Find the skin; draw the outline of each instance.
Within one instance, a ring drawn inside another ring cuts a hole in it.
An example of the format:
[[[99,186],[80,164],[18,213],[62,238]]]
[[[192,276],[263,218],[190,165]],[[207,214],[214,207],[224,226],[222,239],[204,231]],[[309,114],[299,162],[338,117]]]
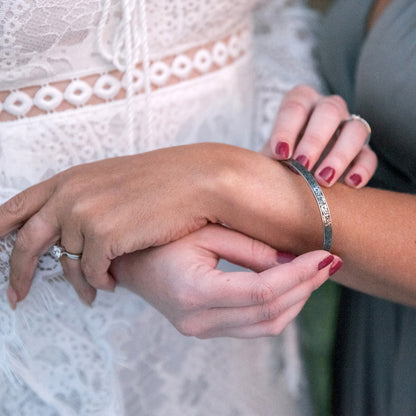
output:
[[[297,254],[321,248],[321,221],[312,194],[301,177],[262,154],[221,144],[199,144],[178,147],[74,167],[24,191],[0,207],[0,236],[21,226],[10,261],[11,271],[8,295],[12,308],[27,295],[39,256],[58,240],[70,251],[83,253],[81,262],[62,257],[61,262],[65,275],[85,302],[92,303],[97,289],[113,290],[117,281],[142,296],[165,314],[181,332],[201,337],[222,336],[250,336],[273,335],[281,331],[299,311],[313,290],[341,267],[341,259],[320,251],[306,254],[291,262],[291,268],[269,264],[270,275],[276,276],[271,285],[272,298],[260,297],[260,304],[248,306],[245,322],[233,321],[233,300],[239,284],[234,275],[220,275],[231,284],[227,285],[230,313],[218,313],[215,319],[209,317],[217,305],[206,301],[205,291],[197,290],[193,309],[187,306],[187,297],[181,296],[183,288],[198,287],[197,282],[209,282],[205,287],[214,289],[217,284],[214,259],[231,257],[236,263],[251,267],[260,274],[251,275],[250,285],[244,289],[245,295],[253,298],[253,283],[267,271],[256,268],[246,250],[240,251],[237,234],[216,237],[211,246],[204,246],[206,257],[195,256],[195,248],[203,245],[198,231],[210,223],[225,224],[255,238],[248,246],[258,246],[260,240],[275,248]],[[285,99],[278,113],[272,137],[264,152],[277,160],[283,155],[276,154],[277,142],[287,142],[288,153],[285,157],[306,155],[304,161],[323,185],[329,187],[342,175],[346,184],[341,189],[363,187],[374,172],[376,165],[375,155],[365,143],[368,133],[364,124],[357,120],[344,122],[349,115],[343,100],[338,96],[323,97],[308,87],[302,86],[291,91]],[[325,181],[319,173],[329,166],[336,172],[331,181]],[[319,136],[314,120],[323,115],[324,132]],[[219,245],[222,241],[229,241],[227,254]],[[353,175],[360,175],[359,185],[348,179]],[[138,252],[154,245],[163,247]],[[201,328],[201,321],[212,323]],[[166,291],[166,286],[177,290]],[[278,282],[287,284],[283,289]]]
[[[161,247],[144,250],[120,257],[114,260],[110,269],[119,284],[138,294],[167,317],[172,324],[184,335],[205,338],[229,336],[246,338],[275,335],[279,334],[297,315],[312,292],[340,267],[342,260],[322,250],[312,252],[296,258],[282,255],[267,245],[244,235],[220,226],[210,225],[173,243]],[[225,273],[216,269],[220,257],[255,271],[239,271]]]
[[[258,153],[222,144],[201,144],[175,148],[175,159],[185,157],[190,160],[196,160],[198,165],[211,166],[201,183],[193,181],[196,186],[193,201],[207,201],[193,220],[203,218],[214,223],[222,223],[279,249],[297,254],[320,248],[322,241],[321,220],[312,195],[303,178],[294,174],[284,166]],[[345,273],[337,273],[336,280],[346,285],[370,294],[412,305],[416,305],[415,263],[413,259],[416,242],[411,236],[416,234],[416,220],[413,214],[416,208],[416,196],[368,188],[354,190],[340,183],[324,191],[332,213],[334,234],[333,251],[343,259]],[[158,214],[154,226],[156,235],[164,235],[163,227],[171,227],[166,234],[169,238],[182,231],[177,228],[180,221],[161,222]],[[179,210],[175,213],[180,220],[185,215],[184,210]],[[28,192],[39,195],[40,187]],[[29,194],[25,194],[24,202],[32,201]],[[12,213],[23,213],[20,209]],[[167,148],[168,155],[173,150]],[[3,222],[6,215],[1,215]]]
[[[267,216],[277,210],[276,203],[289,213],[293,212],[290,200],[300,189],[313,203],[313,199],[302,178],[296,178],[280,165],[257,153],[220,144],[200,144],[170,148],[133,156],[111,159],[74,167],[22,192],[0,207],[0,235],[4,235],[17,227],[21,226],[10,261],[11,271],[8,295],[12,308],[27,295],[39,256],[58,240],[71,253],[83,253],[81,261],[72,261],[64,257],[61,262],[66,276],[80,295],[88,304],[94,299],[95,289],[114,290],[115,281],[109,271],[111,261],[120,256],[153,246],[163,245],[199,229],[209,223],[223,223],[283,250],[288,249],[297,254],[311,248],[319,248],[321,231],[314,231],[305,238],[314,242],[294,247],[287,242],[299,237],[298,223],[293,230],[286,224],[274,223]],[[291,90],[279,110],[269,147],[271,155],[277,158],[275,141],[282,141],[282,131],[289,148],[286,157],[290,157],[293,149],[307,155],[308,165],[319,179],[322,168],[335,167],[338,177],[343,171],[345,177],[358,172],[362,179],[360,186],[368,181],[376,167],[375,155],[365,143],[368,133],[364,124],[358,121],[344,122],[349,115],[343,100],[336,96],[322,97],[306,85]],[[250,206],[260,192],[265,199],[266,215],[254,206],[249,214],[255,214],[247,221],[241,205]],[[320,219],[315,206],[307,208],[302,201],[302,216],[319,223]],[[317,143],[317,131],[311,121],[323,115],[325,128]],[[226,201],[235,191],[228,189],[230,183],[238,189],[239,201]],[[245,186],[245,174],[254,175],[250,187]],[[279,235],[279,241],[271,240],[267,231],[268,226],[274,236]],[[229,220],[227,211],[221,209],[222,205],[230,207],[233,212]],[[294,124],[289,121],[302,117],[302,121]],[[324,150],[326,154],[322,161],[318,160]]]
[[[342,257],[344,264],[342,271],[334,277],[336,281],[363,292],[411,305],[416,305],[416,267],[414,259],[414,253],[416,246],[416,219],[414,215],[416,204],[416,196],[368,188],[354,190],[342,184],[337,184],[324,191],[332,214],[334,239],[332,251]],[[240,171],[237,175],[229,175],[224,179],[222,194],[227,197],[219,207],[218,218],[230,226],[279,248],[294,253],[301,253],[318,248],[322,243],[322,226],[315,202],[303,179],[289,171],[284,167],[269,160],[255,162],[251,156],[241,154],[241,160],[236,161],[233,169]],[[248,189],[260,198],[244,198],[244,189]],[[255,178],[262,177],[261,187]]]

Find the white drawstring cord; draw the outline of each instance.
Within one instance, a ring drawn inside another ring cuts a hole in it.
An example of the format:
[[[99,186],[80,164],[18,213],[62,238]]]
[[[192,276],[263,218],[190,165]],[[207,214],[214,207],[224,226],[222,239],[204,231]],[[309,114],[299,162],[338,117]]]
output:
[[[153,111],[151,105],[151,94],[150,71],[150,57],[149,53],[148,32],[147,21],[146,4],[146,0],[139,0],[140,12],[140,22],[142,30],[142,45],[143,67],[144,78],[145,94],[146,135],[145,135],[147,143],[145,143],[147,149],[150,147],[147,145],[152,143],[153,133]]]
[[[103,5],[103,9],[100,21],[99,22],[97,30],[97,44],[99,52],[103,58],[109,61],[113,61],[113,57],[110,52],[108,52],[105,48],[103,44],[104,40],[104,32],[106,24],[109,14],[111,4],[111,0],[105,0]]]
[[[102,57],[111,62],[121,71],[125,71],[126,107],[126,119],[128,142],[129,148],[128,153],[132,154],[136,153],[134,130],[134,114],[133,99],[134,95],[133,74],[135,66],[139,59],[140,49],[142,57],[145,93],[145,122],[146,126],[144,138],[142,138],[146,147],[153,136],[153,116],[150,99],[151,92],[150,73],[150,63],[147,22],[146,4],[146,0],[139,0],[139,11],[141,31],[141,36],[139,36],[136,2],[138,0],[121,0],[122,18],[114,33],[112,44],[112,51],[108,51],[105,47],[104,42],[104,33],[109,15],[111,6],[111,0],[104,0],[102,15],[97,30],[97,39],[98,49]]]
[[[130,8],[129,0],[122,0],[122,7],[123,11],[122,20],[124,27],[125,66],[126,70],[125,74],[126,78],[126,99],[127,109],[126,113],[127,121],[126,123],[127,127],[127,133],[129,148],[129,154],[135,154],[134,121],[134,111],[132,102],[134,93],[133,84],[133,70],[135,63],[133,58],[132,45],[132,32],[130,22],[132,21],[134,10]]]

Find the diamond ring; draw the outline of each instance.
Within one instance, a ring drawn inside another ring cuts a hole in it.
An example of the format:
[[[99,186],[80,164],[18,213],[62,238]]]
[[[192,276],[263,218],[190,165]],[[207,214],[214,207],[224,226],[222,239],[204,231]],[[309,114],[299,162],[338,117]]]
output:
[[[82,256],[82,253],[78,254],[69,252],[62,246],[56,245],[54,245],[51,250],[51,254],[54,259],[58,261],[64,255],[71,259],[76,260],[80,260]]]

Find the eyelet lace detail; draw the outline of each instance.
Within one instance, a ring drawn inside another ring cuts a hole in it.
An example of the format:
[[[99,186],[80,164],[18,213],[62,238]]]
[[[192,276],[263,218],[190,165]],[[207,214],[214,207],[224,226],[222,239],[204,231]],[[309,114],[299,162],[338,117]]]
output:
[[[70,108],[78,108],[90,104],[116,100],[125,98],[127,85],[126,74],[118,70],[114,70],[101,74],[90,75],[85,78],[78,78],[57,83],[0,93],[0,97],[5,97],[2,104],[0,100],[0,121],[27,117],[64,110]],[[250,37],[248,28],[244,28],[222,40],[190,50],[175,56],[170,56],[162,60],[156,60],[150,64],[149,75],[152,89],[156,89],[198,77],[230,65],[247,53]],[[144,77],[143,68],[140,63],[133,71],[133,89],[135,94],[144,93]]]

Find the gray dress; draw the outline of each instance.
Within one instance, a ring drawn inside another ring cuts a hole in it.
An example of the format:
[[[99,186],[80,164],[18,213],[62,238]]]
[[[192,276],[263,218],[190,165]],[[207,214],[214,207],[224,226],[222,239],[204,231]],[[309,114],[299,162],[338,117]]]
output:
[[[366,34],[366,22],[373,0],[337,0],[332,7],[324,23],[320,54],[322,69],[331,91],[340,94],[347,99],[351,112],[359,114],[368,120],[373,129],[371,144],[379,158],[379,166],[370,186],[415,194],[416,190],[416,0],[393,0],[370,31]],[[347,289],[342,290],[335,354],[334,379],[334,415],[363,416],[399,416],[416,415],[416,309],[389,302]]]

